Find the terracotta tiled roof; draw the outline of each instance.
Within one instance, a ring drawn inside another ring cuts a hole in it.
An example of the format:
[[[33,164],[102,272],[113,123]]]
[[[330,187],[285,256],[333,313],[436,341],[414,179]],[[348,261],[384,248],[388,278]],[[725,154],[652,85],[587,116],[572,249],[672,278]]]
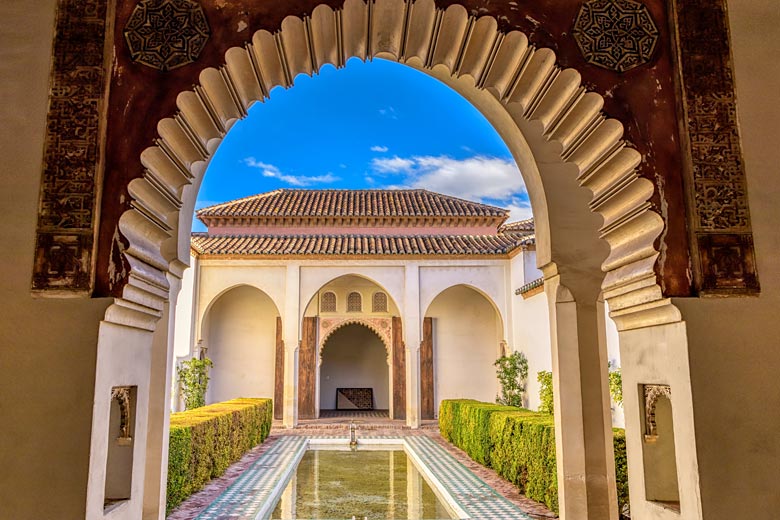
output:
[[[287,255],[355,255],[376,256],[401,255],[505,255],[522,245],[522,238],[506,234],[492,235],[416,235],[398,236],[376,235],[211,235],[204,233],[193,233],[191,242],[193,250],[200,255],[272,256]]]
[[[534,218],[508,223],[500,226],[499,233],[515,236],[521,240],[521,245],[531,245],[535,244],[535,235]]]
[[[499,232],[504,233],[531,234],[533,234],[535,230],[534,223],[534,219],[533,218],[504,224],[500,227]]]
[[[239,217],[432,217],[493,217],[508,218],[508,211],[504,209],[461,199],[420,189],[412,190],[325,190],[281,189],[208,207],[197,211],[198,218]]]

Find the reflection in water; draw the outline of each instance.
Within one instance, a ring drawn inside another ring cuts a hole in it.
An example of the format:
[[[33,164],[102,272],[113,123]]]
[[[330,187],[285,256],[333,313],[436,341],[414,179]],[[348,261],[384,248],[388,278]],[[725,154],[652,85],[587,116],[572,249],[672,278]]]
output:
[[[282,495],[272,515],[271,519],[350,519],[354,517],[358,519],[451,519],[450,515],[404,451],[345,451],[313,450],[305,453],[294,475]]]

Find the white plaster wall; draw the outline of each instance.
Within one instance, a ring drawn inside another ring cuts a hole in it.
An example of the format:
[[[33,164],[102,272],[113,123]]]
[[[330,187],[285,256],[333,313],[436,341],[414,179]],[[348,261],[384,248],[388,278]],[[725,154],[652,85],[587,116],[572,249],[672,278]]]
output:
[[[206,318],[206,345],[208,349],[208,355],[214,363],[207,393],[207,403],[219,402],[240,397],[274,397],[276,318],[280,315],[269,296],[252,287],[242,286],[233,289],[222,295],[212,306]]]
[[[67,298],[58,299],[36,298],[30,294],[48,91],[50,59],[54,25],[55,0],[25,1],[0,1],[0,124],[0,176],[4,180],[0,200],[4,222],[0,252],[0,329],[3,343],[0,349],[0,496],[0,517],[12,519],[84,518],[85,514],[96,365],[98,328],[111,299]]]
[[[732,1],[728,2],[741,138],[756,256],[756,266],[761,286],[761,296],[746,298],[675,299],[674,303],[682,310],[689,335],[690,376],[692,380],[698,461],[702,473],[701,490],[704,518],[715,520],[739,518],[774,518],[780,510],[780,495],[777,482],[780,469],[780,384],[778,379],[780,323],[780,234],[778,230],[780,191],[780,148],[777,144],[780,105],[777,101],[780,90],[780,8],[775,0]],[[679,423],[675,412],[676,400],[673,389],[672,401],[675,429]]]
[[[604,302],[605,331],[608,360],[611,364],[613,370],[621,368],[619,341],[619,336],[616,324],[609,316],[609,308],[608,303]],[[625,415],[623,405],[615,403],[614,400],[611,400],[612,420],[612,426],[618,428],[625,428]]]
[[[470,398],[493,403],[498,391],[498,387],[494,363],[499,356],[499,343],[501,339],[497,333],[498,316],[493,306],[485,297],[469,287],[459,286],[446,289],[430,305],[425,316],[433,318],[434,396],[436,414],[442,399]]]
[[[549,314],[547,297],[543,292],[526,299],[514,292],[526,283],[537,279],[543,275],[536,267],[536,252],[524,250],[510,260],[511,319],[512,335],[509,345],[511,350],[523,352],[528,360],[529,371],[524,402],[529,409],[536,410],[539,405],[539,384],[536,377],[539,371],[550,371],[552,366],[550,339]]]
[[[536,250],[534,249],[525,249],[521,255],[523,263],[523,277],[524,281],[523,284],[526,284],[543,277],[542,271],[537,267]]]
[[[429,308],[435,298],[445,290],[456,285],[467,285],[477,290],[495,306],[500,318],[498,323],[500,340],[509,335],[508,322],[505,318],[507,314],[506,296],[508,291],[508,280],[506,274],[506,261],[482,266],[477,263],[458,266],[440,265],[421,265],[419,269],[419,297],[420,307],[422,311]]]
[[[202,327],[204,315],[208,312],[209,307],[217,301],[217,297],[231,289],[243,285],[255,287],[268,295],[279,309],[283,309],[286,299],[286,280],[287,268],[284,263],[278,261],[263,263],[244,260],[208,260],[200,262],[200,273],[195,296],[198,302],[195,341],[202,339]]]
[[[322,352],[322,360],[320,368],[320,409],[332,410],[336,408],[336,388],[373,388],[375,409],[389,410],[389,376],[388,353],[385,345],[375,333],[366,327],[356,325],[347,325],[336,331],[327,339]]]
[[[523,352],[528,360],[528,378],[525,399],[527,408],[534,410],[538,409],[540,403],[539,394],[539,384],[537,380],[537,373],[541,371],[552,371],[552,359],[551,354],[549,316],[547,297],[543,292],[526,299],[519,295],[515,296],[513,321],[515,341],[512,346],[513,350]]]
[[[183,272],[181,289],[176,304],[175,313],[174,336],[174,357],[184,357],[191,353],[194,346],[194,340],[195,278],[198,271],[197,258],[190,257],[190,267]]]

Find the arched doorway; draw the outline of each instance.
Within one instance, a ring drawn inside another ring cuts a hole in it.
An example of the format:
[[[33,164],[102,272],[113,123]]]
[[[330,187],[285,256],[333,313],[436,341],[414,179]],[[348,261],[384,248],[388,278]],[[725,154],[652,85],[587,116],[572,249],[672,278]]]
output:
[[[319,417],[337,416],[339,411],[367,410],[387,413],[390,407],[390,365],[388,357],[388,349],[379,335],[364,324],[355,322],[343,326],[329,335],[322,345],[319,373]]]
[[[337,388],[373,388],[374,407],[387,411],[391,419],[404,419],[408,413],[406,355],[403,346],[402,307],[395,301],[403,270],[397,268],[392,270],[370,266],[364,267],[353,266],[342,268],[308,266],[301,281],[301,293],[312,294],[303,312],[301,347],[293,374],[286,373],[286,381],[298,379],[298,416],[302,418],[317,418],[322,410],[334,410],[338,408]],[[338,386],[338,381],[351,385],[359,383],[366,386]],[[345,271],[337,276],[334,271]]]

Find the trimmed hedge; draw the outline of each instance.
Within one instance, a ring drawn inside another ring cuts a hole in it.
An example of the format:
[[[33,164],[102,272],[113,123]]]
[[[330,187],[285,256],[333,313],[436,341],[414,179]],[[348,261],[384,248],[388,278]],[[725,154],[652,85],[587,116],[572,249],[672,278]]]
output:
[[[443,400],[440,407],[439,424],[442,437],[462,449],[474,460],[493,469],[504,478],[516,485],[525,496],[544,504],[554,512],[558,513],[557,471],[555,453],[554,420],[552,415],[516,408],[469,400]],[[624,430],[613,429],[617,484],[618,506],[621,513],[628,510],[628,488]]]
[[[249,450],[263,441],[269,435],[272,419],[272,400],[263,398],[241,398],[177,413],[171,414],[170,423],[167,496],[167,512],[171,511],[190,495],[200,489],[211,479],[221,475],[230,465],[238,460]]]

